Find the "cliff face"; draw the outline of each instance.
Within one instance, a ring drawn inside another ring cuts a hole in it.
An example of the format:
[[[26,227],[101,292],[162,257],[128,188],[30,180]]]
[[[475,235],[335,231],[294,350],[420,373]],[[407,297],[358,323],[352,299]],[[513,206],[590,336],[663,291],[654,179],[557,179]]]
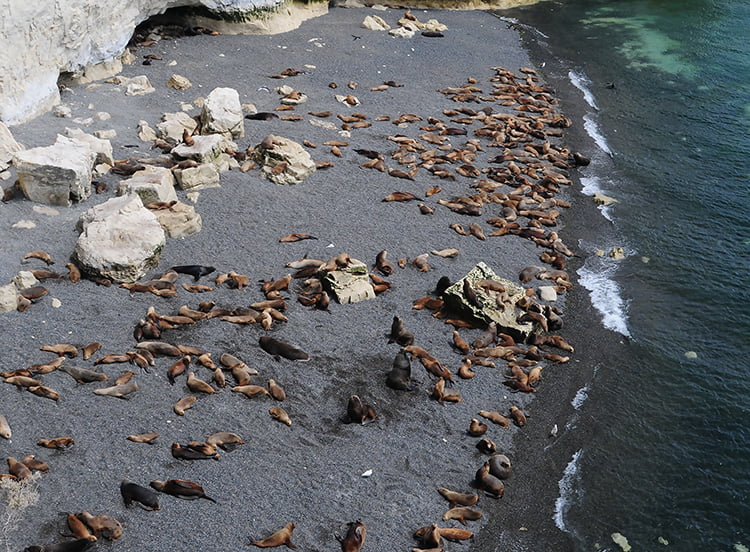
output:
[[[171,8],[186,7],[191,24],[205,26],[226,34],[247,33],[271,34],[296,29],[304,20],[327,13],[329,3],[325,0],[113,0],[102,2],[91,0],[49,0],[41,2],[22,0],[9,0],[10,4],[0,22],[0,41],[4,46],[0,52],[0,120],[12,125],[20,123],[46,111],[59,102],[57,83],[60,72],[79,72],[82,82],[101,79],[116,74],[122,68],[119,59],[138,24]],[[537,0],[429,0],[401,1],[387,1],[390,7],[437,9],[500,9],[533,3]],[[361,6],[357,0],[344,1]]]

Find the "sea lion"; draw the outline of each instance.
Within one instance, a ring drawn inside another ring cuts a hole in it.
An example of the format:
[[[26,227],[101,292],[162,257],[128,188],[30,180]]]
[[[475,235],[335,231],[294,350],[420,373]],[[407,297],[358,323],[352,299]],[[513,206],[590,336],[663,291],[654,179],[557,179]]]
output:
[[[44,345],[40,347],[41,351],[51,352],[56,354],[59,356],[68,356],[69,358],[73,358],[77,356],[78,352],[76,347],[70,344],[57,344],[53,345]]]
[[[399,316],[394,316],[391,327],[388,343],[396,342],[403,347],[406,347],[413,344],[414,340],[413,334],[404,328],[403,321]]]
[[[281,357],[297,361],[306,361],[310,360],[310,356],[300,349],[282,341],[276,339],[269,336],[261,336],[259,339],[259,344],[262,349],[276,358]]]
[[[210,384],[196,377],[194,372],[189,372],[187,380],[187,387],[193,392],[197,392],[209,394],[213,394],[217,392]]]
[[[273,408],[269,409],[269,414],[276,420],[290,427],[292,424],[291,418],[285,410],[277,407],[278,408]]]
[[[337,537],[341,545],[342,552],[359,552],[365,543],[366,537],[366,529],[364,524],[359,520],[349,523],[347,533],[344,538]]]
[[[58,543],[39,546],[37,545],[26,547],[23,552],[84,552],[88,550],[93,546],[95,541],[87,538],[81,538],[71,541],[66,541]]]
[[[101,343],[97,342],[91,342],[82,348],[82,356],[83,360],[87,360],[96,352],[101,349]]]
[[[478,437],[482,435],[486,432],[488,428],[487,424],[480,422],[476,418],[472,418],[469,427],[467,431],[471,436]]]
[[[491,454],[495,453],[497,449],[497,445],[492,441],[486,438],[481,440],[476,444],[476,448],[481,452],[485,454]]]
[[[493,411],[480,410],[478,413],[481,416],[493,422],[501,427],[506,429],[510,427],[510,423],[508,419],[497,412]]]
[[[39,439],[36,444],[43,447],[52,449],[61,450],[67,449],[75,444],[74,438],[70,437],[57,437],[59,438],[45,439]]]
[[[295,524],[290,522],[286,524],[283,528],[277,531],[267,538],[257,541],[252,542],[251,544],[258,547],[275,547],[283,544],[292,549],[296,549],[296,545],[293,544],[291,540],[292,533],[295,527]]]
[[[129,481],[126,479],[121,482],[120,491],[126,506],[130,506],[133,501],[140,503],[147,510],[151,511],[160,509],[158,499],[158,495],[150,489]]]
[[[7,457],[7,461],[8,467],[9,472],[19,480],[24,480],[31,477],[32,473],[30,469],[24,464],[13,457]]]
[[[473,349],[482,349],[487,347],[491,344],[494,343],[497,337],[497,327],[495,321],[489,324],[488,328],[473,340],[472,345]]]
[[[105,374],[83,368],[67,365],[59,367],[59,370],[66,373],[75,379],[76,382],[81,383],[89,383],[97,381],[108,381],[109,377]]]
[[[59,393],[52,389],[46,386],[40,385],[36,385],[34,386],[27,387],[27,390],[33,394],[41,397],[50,399],[55,401],[59,401],[60,397]]]
[[[267,384],[270,395],[277,401],[284,401],[286,398],[286,394],[283,388],[272,379],[269,379]]]
[[[78,518],[89,526],[97,538],[105,538],[111,541],[118,539],[122,534],[123,529],[119,521],[109,516],[103,515],[98,515],[94,516],[87,512],[77,514]]]
[[[212,459],[219,460],[220,456],[218,453],[205,454],[187,446],[183,448],[178,442],[173,442],[171,446],[171,452],[172,456],[178,459],[191,460],[195,460]]]
[[[387,254],[387,250],[382,250],[377,254],[376,259],[375,265],[376,269],[386,276],[390,276],[393,272],[395,268],[393,264],[389,262],[386,258]]]
[[[68,513],[66,520],[67,524],[73,536],[79,539],[85,539],[91,541],[97,541],[98,539],[93,534],[86,524],[82,521],[73,513]]]
[[[175,381],[175,378],[184,373],[189,365],[191,361],[191,357],[187,355],[182,358],[170,366],[167,372],[167,376],[170,384],[174,385]]]
[[[270,395],[269,391],[263,387],[258,385],[246,384],[248,385],[239,385],[232,388],[232,392],[240,393],[244,395],[249,398],[251,398],[257,395]]]
[[[470,349],[468,342],[461,337],[458,331],[454,330],[452,335],[453,339],[452,343],[456,348],[459,351],[466,356],[469,353]]]
[[[184,397],[177,401],[173,407],[174,413],[180,416],[183,416],[186,410],[190,409],[197,400],[197,397],[193,396],[187,396],[189,397]]]
[[[179,273],[188,275],[193,276],[195,282],[197,282],[202,276],[207,275],[217,270],[212,266],[192,265],[171,266],[170,270]]]
[[[351,395],[348,401],[347,408],[347,423],[358,423],[362,425],[375,421],[377,417],[374,409],[369,405],[364,403],[358,395]]]
[[[403,349],[395,356],[392,367],[386,379],[386,385],[392,389],[401,390],[409,390],[412,388],[411,367],[409,354]]]
[[[39,471],[45,473],[49,472],[49,466],[46,462],[36,459],[35,455],[31,454],[24,457],[21,461],[28,468],[33,471]]]
[[[484,491],[489,496],[496,498],[501,498],[504,493],[504,485],[502,481],[490,473],[490,464],[489,461],[477,470],[475,478],[475,482],[478,488]]]
[[[489,465],[489,473],[499,479],[506,479],[510,477],[512,473],[512,468],[510,460],[508,457],[502,454],[493,454],[488,461]]]
[[[179,479],[170,479],[166,481],[160,481],[156,480],[150,482],[150,486],[157,491],[187,500],[201,499],[202,498],[210,501],[216,503],[216,500],[206,495],[202,486],[192,481]]]
[[[128,399],[127,395],[135,392],[138,390],[138,386],[136,382],[130,382],[128,383],[99,389],[95,389],[93,392],[98,395],[106,396],[110,396],[123,399]]]
[[[154,444],[154,441],[159,437],[159,433],[154,432],[145,433],[136,435],[129,435],[125,438],[133,442],[139,443]]]
[[[478,495],[471,493],[461,493],[442,487],[437,490],[447,501],[448,499],[451,509],[457,504],[464,506],[470,506],[474,504],[478,501]]]
[[[48,265],[55,264],[50,255],[50,254],[42,250],[36,250],[27,253],[24,255],[22,261],[25,261],[29,259],[33,258],[44,261]]]
[[[226,432],[218,432],[211,435],[207,438],[206,443],[214,446],[218,446],[226,451],[231,451],[239,445],[245,443],[240,436],[234,433]]]
[[[510,406],[510,414],[517,426],[522,427],[526,424],[526,416],[519,408],[515,406]]]
[[[459,521],[462,525],[466,525],[466,520],[472,521],[480,519],[483,517],[482,513],[467,507],[453,507],[444,513],[442,517],[443,521],[454,520]]]

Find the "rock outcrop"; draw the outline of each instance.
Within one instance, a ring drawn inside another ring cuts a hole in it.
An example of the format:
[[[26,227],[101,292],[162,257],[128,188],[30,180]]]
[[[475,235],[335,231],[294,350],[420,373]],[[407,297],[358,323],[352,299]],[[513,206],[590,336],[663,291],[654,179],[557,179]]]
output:
[[[95,277],[107,278],[117,282],[134,282],[146,274],[149,270],[157,265],[166,240],[165,233],[155,215],[145,207],[137,193],[111,199],[83,213],[78,222],[78,228],[81,232],[73,254],[74,260],[84,274]]]
[[[278,184],[297,184],[301,182],[316,170],[316,166],[309,154],[300,144],[289,139],[269,134],[253,151],[252,158],[261,165],[264,176]]]
[[[160,201],[167,202],[177,200],[177,195],[174,188],[175,182],[172,172],[168,169],[163,167],[146,167],[145,169],[135,172],[132,177],[120,183],[117,191],[118,195],[125,195],[134,193],[140,196],[141,200],[144,205],[154,202]]]
[[[201,115],[202,134],[220,134],[229,139],[244,137],[244,119],[238,92],[231,88],[214,88],[203,103]]]

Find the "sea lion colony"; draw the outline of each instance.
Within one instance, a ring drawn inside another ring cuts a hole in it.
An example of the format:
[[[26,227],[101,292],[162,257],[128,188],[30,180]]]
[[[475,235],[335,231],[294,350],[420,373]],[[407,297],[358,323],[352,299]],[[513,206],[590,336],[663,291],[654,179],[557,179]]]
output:
[[[386,116],[361,113],[336,116],[353,138],[325,143],[334,159],[317,164],[323,169],[343,156],[360,131],[393,123],[415,135],[389,134],[382,151],[353,147],[354,153],[367,159],[359,168],[384,172],[404,183],[466,180],[466,194],[435,200],[442,187],[433,183],[425,193],[397,190],[383,197],[385,203],[419,201],[418,213],[427,216],[444,207],[456,214],[455,232],[484,242],[502,237],[532,240],[541,249],[540,262],[550,265],[523,268],[517,277],[522,284],[549,279],[560,294],[572,287],[565,265],[572,253],[556,232],[559,215],[570,204],[556,197],[562,186],[571,184],[570,171],[587,160],[559,144],[569,120],[556,112],[553,92],[540,83],[533,69],[521,68],[520,75],[496,66],[488,88],[472,78],[462,85],[438,90],[456,105],[437,114]],[[178,265],[157,278],[119,286],[131,293],[151,293],[167,303],[167,307],[152,307],[134,318],[132,350],[100,353],[99,343],[42,345],[41,350],[56,355],[52,361],[2,372],[3,381],[44,398],[64,403],[65,398],[45,383],[52,373],[65,372],[83,386],[100,385],[93,393],[127,400],[139,391],[138,380],[148,380],[148,385],[184,385],[189,394],[172,406],[175,413],[184,417],[197,401],[223,400],[229,377],[234,383],[231,390],[261,404],[281,403],[296,392],[270,379],[263,383],[260,372],[246,364],[238,351],[211,350],[210,345],[178,343],[183,326],[224,323],[257,327],[259,348],[278,360],[307,361],[311,358],[302,348],[266,334],[281,324],[295,324],[287,302],[294,297],[303,306],[324,311],[335,308],[321,278],[328,272],[347,267],[353,260],[346,252],[326,260],[303,258],[286,264],[291,273],[259,283],[265,299],[251,304],[218,305],[214,300],[188,302],[167,314],[173,298],[184,299],[177,283],[180,273],[192,277],[193,284],[181,283],[187,295],[254,288],[253,277],[233,270],[218,273],[208,285],[197,283],[217,269],[201,265]],[[493,323],[469,342],[468,335],[479,323],[446,308],[441,294],[451,282],[441,278],[430,296],[411,298],[413,309],[424,310],[450,325],[445,335],[462,359],[438,359],[420,345],[397,314],[382,333],[393,346],[394,363],[373,376],[368,392],[374,398],[387,387],[405,393],[425,393],[442,405],[462,402],[462,380],[496,377],[492,367],[505,376],[504,384],[513,392],[532,393],[540,382],[542,368],[569,361],[573,348],[556,332],[563,326],[560,308],[540,302],[534,287],[527,287],[524,298],[510,305],[507,293],[496,281],[463,284],[463,299],[480,308],[488,301],[519,312],[518,321],[533,323],[535,330],[524,344]],[[512,471],[510,460],[486,437],[475,445],[488,459],[475,471],[445,484],[462,489],[475,488],[479,493],[437,489],[449,503],[441,522],[455,521],[464,526],[484,516],[475,506],[481,498],[501,498]],[[73,539],[43,546],[29,546],[26,550],[86,550],[99,539],[117,540],[124,530],[114,517],[83,512],[64,517]],[[214,502],[197,482],[179,479],[150,482],[154,490],[123,479],[120,489],[125,506],[137,503],[145,510],[161,509],[158,491],[182,498],[203,498]],[[171,444],[171,456],[183,462],[221,459],[220,449],[242,454],[242,436],[222,431],[198,441]],[[428,253],[391,262],[386,248],[375,255],[370,275],[375,294],[389,293],[398,270],[431,271]],[[442,550],[446,542],[472,539],[473,531],[436,522],[419,528],[402,528],[413,533],[419,550]],[[266,538],[253,532],[248,543],[260,547],[287,546],[293,549],[292,531],[309,520],[288,521],[280,511],[272,524],[285,526]],[[357,395],[349,395],[346,408],[334,416],[342,422],[366,425],[378,423],[376,409]],[[483,409],[476,414],[501,429],[528,423],[519,406],[508,403],[504,412]],[[8,473],[0,477],[22,481],[35,469],[44,472],[55,468],[29,455],[20,461],[8,457]],[[344,552],[356,552],[365,545],[366,526],[359,520],[349,523],[345,536],[336,535]],[[177,166],[182,160],[169,157],[124,160],[116,166],[120,174],[129,174],[150,163]],[[264,141],[244,151],[227,151],[239,161],[244,172],[254,170],[253,150],[274,146]],[[76,454],[73,437],[40,438],[37,445]],[[44,299],[44,285],[23,293],[17,309],[33,315],[33,303]],[[164,454],[156,432],[126,436],[132,442],[154,445],[154,457]],[[420,389],[412,375],[411,359],[419,360],[433,384]],[[467,420],[467,436],[478,438],[493,430],[491,425],[474,418]],[[294,423],[294,411],[272,406],[267,413],[288,427]],[[9,409],[0,415],[0,436],[10,439],[13,414]],[[38,249],[24,256],[23,262],[54,263],[48,254]],[[32,271],[39,280],[61,281],[65,277],[46,268]],[[88,285],[74,264],[69,262],[67,279],[77,285]],[[281,244],[315,238],[305,232],[298,232],[279,238]],[[113,363],[133,367],[116,376],[103,370]],[[459,254],[458,249],[432,250],[430,254],[448,259]],[[272,78],[290,78],[305,73],[288,69]],[[372,94],[400,84],[391,81],[371,88]],[[255,121],[274,120],[270,113],[251,117]],[[352,105],[360,101],[349,93],[342,101]],[[70,363],[79,354],[88,367]],[[309,115],[324,119],[334,114],[315,112]],[[283,113],[295,108],[282,101]],[[166,152],[175,144],[157,144]],[[369,532],[379,531],[371,522]],[[170,205],[151,205],[158,210]]]

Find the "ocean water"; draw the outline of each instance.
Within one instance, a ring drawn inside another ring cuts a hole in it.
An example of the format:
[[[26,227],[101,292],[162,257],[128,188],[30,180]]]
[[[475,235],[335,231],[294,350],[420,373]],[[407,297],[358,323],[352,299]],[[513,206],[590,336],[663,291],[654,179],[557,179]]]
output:
[[[592,156],[592,165],[582,170],[581,187],[584,194],[604,193],[618,202],[599,211],[611,223],[608,230],[578,243],[589,258],[577,273],[607,331],[620,333],[626,345],[596,367],[596,376],[574,399],[576,421],[565,426],[568,431],[586,431],[590,436],[561,473],[554,520],[559,528],[572,536],[578,550],[622,550],[611,536],[618,532],[633,550],[742,551],[750,547],[750,1],[599,1],[565,0],[497,13],[516,21],[545,79],[565,92],[563,109],[585,133],[583,152]],[[594,255],[595,250],[608,251],[621,246],[627,256],[620,261]]]

